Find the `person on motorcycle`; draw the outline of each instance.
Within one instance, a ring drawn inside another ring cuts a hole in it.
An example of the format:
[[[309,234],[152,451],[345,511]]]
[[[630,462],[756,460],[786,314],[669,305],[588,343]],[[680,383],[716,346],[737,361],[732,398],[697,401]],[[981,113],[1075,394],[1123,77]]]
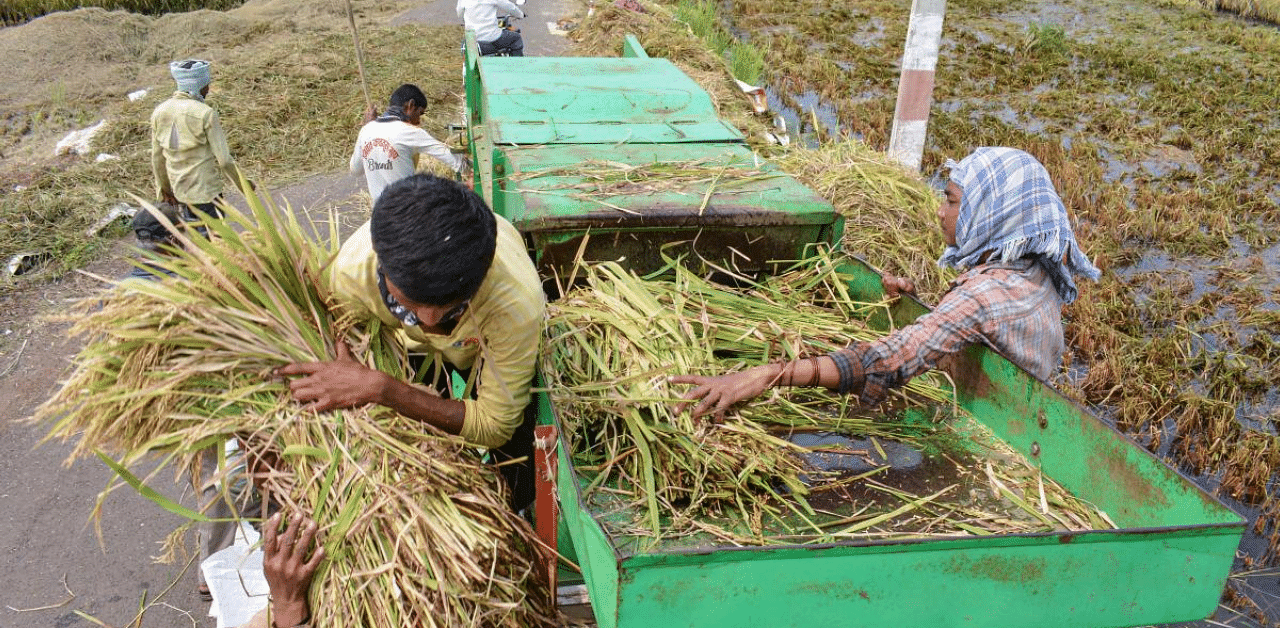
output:
[[[524,47],[522,38],[519,31],[501,28],[498,23],[498,14],[500,10],[513,17],[519,19],[525,16],[522,10],[510,0],[458,0],[456,6],[456,15],[464,20],[465,29],[474,31],[482,56],[505,52],[510,56],[523,56]]]

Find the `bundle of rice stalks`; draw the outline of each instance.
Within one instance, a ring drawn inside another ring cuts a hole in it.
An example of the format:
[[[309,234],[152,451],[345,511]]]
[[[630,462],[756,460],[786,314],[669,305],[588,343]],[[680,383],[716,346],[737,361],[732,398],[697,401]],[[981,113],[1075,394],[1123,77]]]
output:
[[[581,183],[566,186],[583,193],[603,195],[644,194],[673,191],[691,191],[697,188],[733,188],[778,177],[780,173],[766,171],[753,164],[731,159],[705,158],[674,162],[657,161],[641,164],[632,164],[602,160],[588,160],[564,167],[526,171],[507,177],[513,182],[538,177],[572,177],[582,179]]]
[[[721,425],[673,411],[685,391],[669,388],[668,377],[678,374],[720,374],[765,363],[821,355],[852,342],[872,340],[884,334],[863,323],[884,304],[852,300],[838,260],[823,255],[797,264],[791,271],[759,281],[742,279],[732,287],[711,282],[673,261],[658,279],[641,279],[611,262],[579,267],[584,284],[549,306],[550,320],[542,367],[577,469],[591,477],[583,496],[611,535],[643,549],[665,544],[700,546],[705,542],[732,544],[825,543],[854,539],[1003,534],[1115,527],[1104,514],[1072,495],[954,406],[951,388],[939,372],[918,376],[878,407],[861,407],[855,399],[818,388],[786,388],[732,410]],[[809,466],[806,451],[868,457],[872,452],[799,446],[778,436],[798,430],[840,434],[863,440],[886,461],[882,440],[934,452],[910,484],[929,487],[924,496],[894,485],[888,464],[852,476],[829,474]]]
[[[553,403],[558,407],[579,470],[597,473],[589,489],[621,494],[645,513],[637,533],[655,537],[680,533],[680,525],[693,525],[685,516],[700,513],[731,516],[760,537],[766,516],[812,514],[802,496],[808,491],[800,476],[806,472],[799,455],[804,449],[768,433],[766,425],[806,426],[864,434],[905,435],[897,424],[880,416],[882,409],[862,409],[848,399],[822,389],[792,390],[765,403],[748,404],[717,425],[672,411],[684,392],[668,388],[667,377],[678,374],[716,374],[774,360],[819,355],[855,340],[877,336],[860,321],[878,305],[857,303],[850,298],[834,261],[822,258],[799,264],[795,271],[738,290],[714,284],[673,263],[669,280],[642,280],[610,262],[580,268],[586,284],[549,306],[549,326],[543,365]],[[938,380],[924,377],[915,379],[895,402],[920,404],[951,398]],[[662,521],[663,514],[684,522]]]
[[[710,344],[678,315],[679,304],[662,303],[645,283],[612,262],[585,268],[587,288],[570,293],[550,306],[549,338],[544,368],[553,401],[559,409],[580,469],[598,471],[597,482],[615,481],[645,506],[647,528],[654,537],[660,534],[659,510],[694,509],[736,503],[747,520],[758,519],[761,500],[742,501],[758,494],[775,495],[774,480],[791,492],[804,493],[796,447],[765,432],[760,426],[734,418],[716,427],[670,410],[677,396],[665,386],[668,375],[705,370],[714,360]]]
[[[175,276],[158,282],[132,278],[79,305],[74,331],[88,338],[65,385],[39,411],[36,419],[55,421],[49,438],[81,436],[72,456],[108,451],[121,462],[109,462],[126,480],[139,485],[125,467],[156,451],[180,469],[197,469],[204,451],[237,437],[253,459],[275,460],[261,487],[273,499],[310,516],[320,525],[329,558],[313,582],[311,597],[317,626],[549,626],[556,620],[541,575],[539,547],[530,528],[507,508],[500,479],[464,442],[378,407],[319,414],[303,411],[290,400],[286,384],[272,374],[285,363],[331,359],[336,341],[345,340],[365,364],[403,378],[409,372],[403,347],[389,330],[358,327],[330,315],[328,288],[321,274],[337,249],[336,220],[324,245],[307,238],[292,214],[250,195],[251,216],[230,210],[225,221],[208,225],[215,238],[183,238],[184,251],[148,263]],[[181,508],[156,495],[155,501],[176,511]]]
[[[845,249],[865,258],[877,267],[915,280],[925,301],[934,301],[944,290],[953,273],[937,267],[935,262],[945,246],[936,215],[940,197],[919,175],[909,172],[859,140],[827,144],[815,149],[795,148],[776,159],[779,167],[796,177],[832,203],[846,220],[843,241]]]

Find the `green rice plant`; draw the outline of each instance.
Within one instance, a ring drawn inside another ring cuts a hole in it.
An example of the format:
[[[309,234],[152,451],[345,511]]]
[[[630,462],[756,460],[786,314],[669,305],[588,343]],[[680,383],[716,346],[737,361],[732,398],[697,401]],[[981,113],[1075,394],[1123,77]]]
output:
[[[1021,51],[1025,54],[1033,55],[1045,59],[1051,59],[1063,56],[1069,52],[1068,43],[1063,27],[1057,25],[1036,23],[1028,26],[1026,34],[1021,43]]]
[[[704,41],[708,48],[718,55],[723,55],[729,48],[734,39],[722,25],[715,3],[708,0],[683,0],[675,6],[676,19],[688,25],[693,34]]]
[[[731,74],[737,79],[751,85],[758,85],[763,76],[765,63],[763,53],[758,47],[748,42],[736,41],[729,46],[727,51]]]
[[[227,218],[207,225],[214,238],[181,237],[183,248],[170,256],[155,255],[139,263],[174,275],[162,280],[126,279],[77,304],[74,331],[86,340],[63,387],[38,410],[36,419],[51,424],[48,438],[79,438],[71,457],[96,453],[152,500],[175,511],[171,502],[149,490],[126,469],[149,455],[160,454],[168,468],[198,470],[201,457],[231,438],[239,440],[251,460],[271,460],[269,473],[256,476],[262,492],[291,511],[309,514],[320,525],[328,558],[313,583],[310,598],[318,626],[552,626],[556,620],[542,566],[545,557],[530,527],[508,508],[501,479],[464,441],[376,406],[318,414],[299,408],[274,370],[286,363],[332,359],[337,341],[345,341],[364,364],[399,377],[409,377],[405,347],[392,331],[334,317],[324,270],[337,252],[337,220],[323,241],[308,238],[292,212],[250,191],[248,215],[229,208]]]

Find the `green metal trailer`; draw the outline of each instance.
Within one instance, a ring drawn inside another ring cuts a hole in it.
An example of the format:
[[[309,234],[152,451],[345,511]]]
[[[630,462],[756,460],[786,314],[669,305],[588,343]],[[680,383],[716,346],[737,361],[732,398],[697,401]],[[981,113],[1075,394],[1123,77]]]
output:
[[[557,441],[556,487],[562,522],[586,582],[596,620],[601,628],[796,626],[973,626],[1011,628],[1094,628],[1146,625],[1208,618],[1215,611],[1246,523],[1221,502],[1089,412],[993,351],[976,346],[962,353],[951,370],[959,406],[1068,490],[1105,511],[1120,529],[940,539],[847,542],[818,545],[641,550],[607,533],[606,514],[583,497],[591,477],[575,469],[564,439]],[[849,287],[854,299],[873,302],[883,295],[878,273],[863,262],[841,269],[853,277]],[[897,324],[906,324],[927,310],[915,300],[901,299],[891,312]],[[556,411],[544,394],[540,402],[540,423],[560,426]]]
[[[648,271],[662,266],[662,252],[746,272],[768,270],[770,261],[798,259],[807,243],[836,243],[844,221],[831,205],[798,181],[757,158],[736,128],[720,119],[707,92],[668,60],[649,58],[632,37],[623,58],[478,57],[470,39],[466,69],[468,127],[476,189],[497,213],[507,218],[526,236],[539,267],[548,274],[567,270],[579,256],[588,261],[625,259],[629,267]],[[659,166],[670,169],[696,168],[709,178],[661,188],[625,181],[605,187],[592,183],[591,170],[616,172],[620,176]]]
[[[1066,489],[1106,511],[1120,529],[935,539],[849,541],[822,545],[641,549],[609,535],[601,513],[583,497],[589,476],[575,469],[555,409],[545,394],[539,396],[539,478],[552,483],[542,500],[558,507],[559,515],[538,514],[541,533],[580,565],[597,623],[604,628],[780,626],[974,626],[1010,628],[1097,628],[1185,621],[1208,617],[1216,609],[1246,523],[1222,503],[1088,411],[992,351],[977,346],[961,354],[950,370],[959,406]],[[842,223],[833,206],[781,172],[734,190],[712,186],[593,197],[575,193],[588,183],[582,163],[612,162],[634,168],[649,163],[692,163],[770,171],[756,161],[737,131],[717,118],[707,93],[667,61],[649,58],[631,37],[622,58],[479,58],[470,39],[466,67],[468,126],[477,191],[522,231],[543,274],[563,273],[578,256],[590,261],[620,258],[642,273],[660,266],[661,251],[730,268],[768,271],[769,261],[799,259],[811,243],[838,243]],[[876,302],[884,293],[877,271],[857,260],[845,268],[853,298]],[[927,310],[919,302],[904,297],[890,311],[894,324],[904,324]]]

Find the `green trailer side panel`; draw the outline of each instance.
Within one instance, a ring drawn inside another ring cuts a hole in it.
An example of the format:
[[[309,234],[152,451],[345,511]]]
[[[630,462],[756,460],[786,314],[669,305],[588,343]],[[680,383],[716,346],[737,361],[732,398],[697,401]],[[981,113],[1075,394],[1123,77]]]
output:
[[[720,142],[744,140],[739,130],[720,119],[707,92],[667,59],[640,57],[602,58],[540,57],[488,57],[479,61],[477,93],[473,96],[469,85],[468,103],[481,118],[471,121],[488,125],[493,143],[522,145],[565,143],[588,144]]]
[[[1233,552],[1237,538],[1230,529],[1205,528],[1139,536],[1103,535],[1064,544],[1055,539],[1019,539],[1032,545],[1004,546],[979,541],[961,544],[925,543],[895,547],[841,547],[807,550],[724,551],[660,563],[647,556],[632,557],[622,564],[622,585],[617,626],[736,627],[889,626],[1043,628],[1127,626],[1203,618],[1215,611],[1225,576],[1220,557]]]
[[[1039,462],[1046,473],[1067,486],[1091,486],[1089,498],[1123,528],[1143,528],[1178,525],[1190,521],[1234,523],[1241,519],[1141,447],[1099,420],[1080,420],[1081,410],[1055,390],[1038,384],[1030,374],[986,348],[973,348],[963,353],[956,362],[952,374],[957,383],[959,403],[977,416],[1000,418],[988,422],[998,437],[1021,451],[1032,452],[1032,459]]]
[[[624,38],[622,57],[626,57],[649,58],[649,56],[634,34],[627,34]]]
[[[570,270],[581,249],[587,261],[626,259],[629,267],[643,273],[664,266],[663,255],[709,260],[724,267],[748,271],[765,269],[771,261],[804,258],[811,243],[834,244],[844,220],[827,201],[789,175],[764,162],[743,144],[698,144],[648,145],[627,144],[602,152],[598,146],[561,145],[537,147],[499,147],[494,150],[492,207],[526,235],[539,267],[563,273]],[[642,172],[683,167],[702,175],[644,181]],[[635,185],[611,181],[601,184],[599,177],[619,177],[623,166],[637,166]],[[589,236],[585,250],[582,239]]]
[[[616,603],[619,587],[616,554],[603,530],[581,503],[575,476],[563,439],[560,439],[557,456],[558,471],[557,488],[561,512],[561,525],[566,528],[572,539],[574,557],[577,561],[591,597],[592,608],[597,617],[616,615]],[[603,622],[599,628],[609,628]]]

